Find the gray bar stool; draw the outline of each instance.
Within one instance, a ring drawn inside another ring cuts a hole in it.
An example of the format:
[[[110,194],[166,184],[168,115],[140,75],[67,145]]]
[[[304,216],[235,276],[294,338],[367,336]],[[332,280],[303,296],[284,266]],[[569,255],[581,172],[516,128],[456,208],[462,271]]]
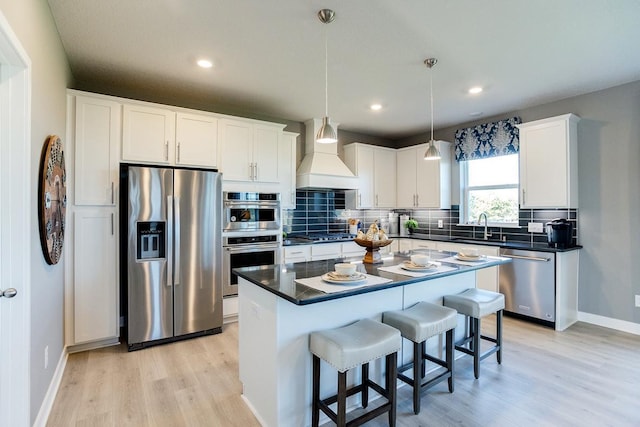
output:
[[[362,408],[368,407],[368,393],[371,388],[387,399],[386,403],[349,421],[349,426],[360,425],[388,411],[389,426],[395,426],[396,412],[397,353],[401,347],[401,336],[398,330],[382,323],[369,319],[363,319],[344,327],[310,333],[310,350],[313,355],[313,381],[312,426],[318,427],[320,409],[338,426],[346,426],[346,398],[361,392]],[[320,399],[320,358],[338,370],[338,381],[337,394],[324,399]],[[384,388],[369,379],[369,362],[386,356]],[[362,380],[360,384],[347,389],[346,385],[347,371],[360,365],[362,370]],[[329,405],[337,402],[337,412],[332,411]]]
[[[502,357],[502,322],[503,312],[505,305],[504,295],[500,293],[473,288],[464,291],[458,294],[444,296],[444,305],[456,310],[461,314],[465,315],[469,320],[469,332],[465,338],[457,343],[455,347],[457,350],[473,356],[474,360],[474,375],[477,380],[479,377],[479,362],[495,352],[498,364],[501,364]],[[487,336],[481,334],[481,318],[492,313],[496,313],[496,338]],[[481,350],[481,338],[496,344],[482,354]]]
[[[413,406],[415,415],[420,413],[420,393],[442,381],[448,379],[449,392],[453,392],[454,388],[453,381],[454,351],[454,332],[457,325],[457,310],[426,302],[420,302],[404,310],[391,311],[383,313],[383,322],[399,330],[403,337],[413,342],[413,361],[399,368],[398,378],[413,387]],[[444,360],[426,354],[426,340],[446,332],[446,355]],[[425,359],[442,366],[445,370],[427,381],[423,381],[426,375]],[[413,379],[401,373],[413,367]]]

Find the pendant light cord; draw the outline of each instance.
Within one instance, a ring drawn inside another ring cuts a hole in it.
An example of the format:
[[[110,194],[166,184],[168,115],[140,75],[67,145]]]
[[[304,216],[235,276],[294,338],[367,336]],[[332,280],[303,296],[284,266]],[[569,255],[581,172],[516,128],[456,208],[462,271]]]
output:
[[[328,117],[328,41],[327,30],[326,27],[324,33],[325,39],[325,117]]]
[[[430,106],[431,112],[430,110],[431,116],[431,136],[430,140],[432,144],[433,142],[433,120],[434,122],[433,115],[433,77],[432,73],[433,73],[432,69],[430,67]]]

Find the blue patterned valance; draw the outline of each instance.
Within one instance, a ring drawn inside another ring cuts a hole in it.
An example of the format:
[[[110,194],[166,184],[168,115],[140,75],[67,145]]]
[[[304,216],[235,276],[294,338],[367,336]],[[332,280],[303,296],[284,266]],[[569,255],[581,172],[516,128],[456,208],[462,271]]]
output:
[[[457,161],[461,161],[477,159],[517,153],[519,150],[519,130],[515,125],[521,123],[520,117],[513,117],[513,118],[482,124],[472,127],[457,130],[455,136],[455,153]]]

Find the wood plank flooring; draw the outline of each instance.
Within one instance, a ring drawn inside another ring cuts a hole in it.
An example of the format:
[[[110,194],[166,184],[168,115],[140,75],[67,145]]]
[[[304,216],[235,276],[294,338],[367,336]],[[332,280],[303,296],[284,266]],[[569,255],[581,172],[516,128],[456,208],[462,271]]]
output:
[[[475,381],[470,356],[456,360],[455,392],[450,395],[445,382],[427,391],[422,398],[422,412],[417,416],[413,414],[410,387],[400,387],[397,426],[640,426],[640,337],[582,323],[576,324],[563,333],[506,316],[503,333],[504,345],[502,365],[498,365],[494,356],[482,361],[480,379]],[[236,323],[224,326],[222,334],[199,338],[128,353],[124,345],[70,355],[60,388],[47,424],[48,427],[89,426],[259,426],[258,422],[241,398],[241,384],[238,379],[237,328]],[[386,415],[369,422],[366,426],[387,426]],[[483,323],[483,331],[491,335],[494,328],[493,319]]]

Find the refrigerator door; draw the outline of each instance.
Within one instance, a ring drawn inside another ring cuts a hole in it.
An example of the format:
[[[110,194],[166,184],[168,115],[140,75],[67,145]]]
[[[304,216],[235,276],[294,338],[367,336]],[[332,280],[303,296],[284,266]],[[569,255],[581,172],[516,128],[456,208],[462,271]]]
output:
[[[169,169],[138,167],[130,166],[128,173],[128,225],[127,247],[128,344],[131,345],[148,341],[172,337],[173,333],[172,240],[171,236],[173,231],[171,221],[173,205],[173,171]]]
[[[209,330],[222,327],[222,236],[221,174],[213,172],[179,169],[175,169],[174,174],[175,261],[174,266],[174,332],[176,336]]]

